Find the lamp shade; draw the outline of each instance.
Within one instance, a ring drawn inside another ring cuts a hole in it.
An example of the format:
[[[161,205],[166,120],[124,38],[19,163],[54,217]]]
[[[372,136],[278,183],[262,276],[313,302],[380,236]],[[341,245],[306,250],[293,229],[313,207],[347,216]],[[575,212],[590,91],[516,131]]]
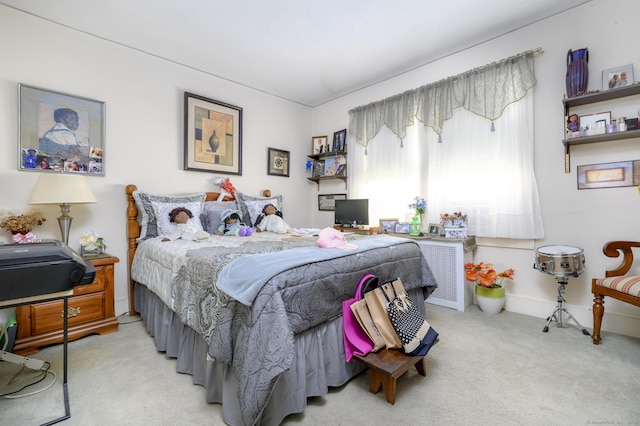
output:
[[[40,174],[40,175],[32,192],[29,204],[75,204],[96,203],[97,201],[84,176],[80,175],[50,174]]]

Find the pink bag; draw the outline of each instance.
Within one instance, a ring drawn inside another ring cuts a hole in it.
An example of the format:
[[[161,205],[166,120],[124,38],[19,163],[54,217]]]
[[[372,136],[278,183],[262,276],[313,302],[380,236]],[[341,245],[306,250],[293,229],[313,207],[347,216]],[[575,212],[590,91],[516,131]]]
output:
[[[355,297],[342,302],[343,326],[343,336],[345,357],[347,362],[350,362],[354,354],[365,356],[375,347],[369,338],[366,333],[361,327],[350,306],[361,299],[361,289],[363,284],[366,280],[366,275],[361,280],[356,290]]]

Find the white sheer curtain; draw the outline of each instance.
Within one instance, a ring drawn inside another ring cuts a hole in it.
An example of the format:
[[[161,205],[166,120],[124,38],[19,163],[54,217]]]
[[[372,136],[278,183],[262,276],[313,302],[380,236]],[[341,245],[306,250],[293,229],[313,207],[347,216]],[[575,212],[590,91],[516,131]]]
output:
[[[406,127],[406,137],[402,140],[385,127],[370,142],[367,147],[352,143],[349,149],[349,198],[370,198],[370,222],[374,225],[379,218],[398,218],[403,222],[410,213],[408,206],[415,196],[423,196],[427,201],[427,223],[438,223],[440,213],[464,212],[469,217],[469,234],[481,237],[524,239],[536,239],[544,236],[536,183],[533,167],[533,95],[530,91],[523,99],[507,106],[501,117],[493,122],[494,132],[490,121],[462,108],[456,109],[450,119],[444,122],[440,143],[438,134],[419,123]]]

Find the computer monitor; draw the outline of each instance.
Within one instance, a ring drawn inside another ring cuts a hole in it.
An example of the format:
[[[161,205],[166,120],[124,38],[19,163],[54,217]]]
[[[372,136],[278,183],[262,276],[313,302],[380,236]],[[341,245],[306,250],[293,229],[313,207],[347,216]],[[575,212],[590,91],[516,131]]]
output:
[[[354,224],[359,225],[368,225],[369,223],[368,207],[369,201],[368,199],[348,199],[346,200],[335,200],[335,219],[334,223],[344,226],[349,226]]]

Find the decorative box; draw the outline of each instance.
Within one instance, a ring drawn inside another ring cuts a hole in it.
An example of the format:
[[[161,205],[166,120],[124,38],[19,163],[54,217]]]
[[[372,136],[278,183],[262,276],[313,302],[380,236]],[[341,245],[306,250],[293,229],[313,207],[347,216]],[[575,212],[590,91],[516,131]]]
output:
[[[467,227],[445,227],[445,238],[449,238],[462,239],[467,238]]]

